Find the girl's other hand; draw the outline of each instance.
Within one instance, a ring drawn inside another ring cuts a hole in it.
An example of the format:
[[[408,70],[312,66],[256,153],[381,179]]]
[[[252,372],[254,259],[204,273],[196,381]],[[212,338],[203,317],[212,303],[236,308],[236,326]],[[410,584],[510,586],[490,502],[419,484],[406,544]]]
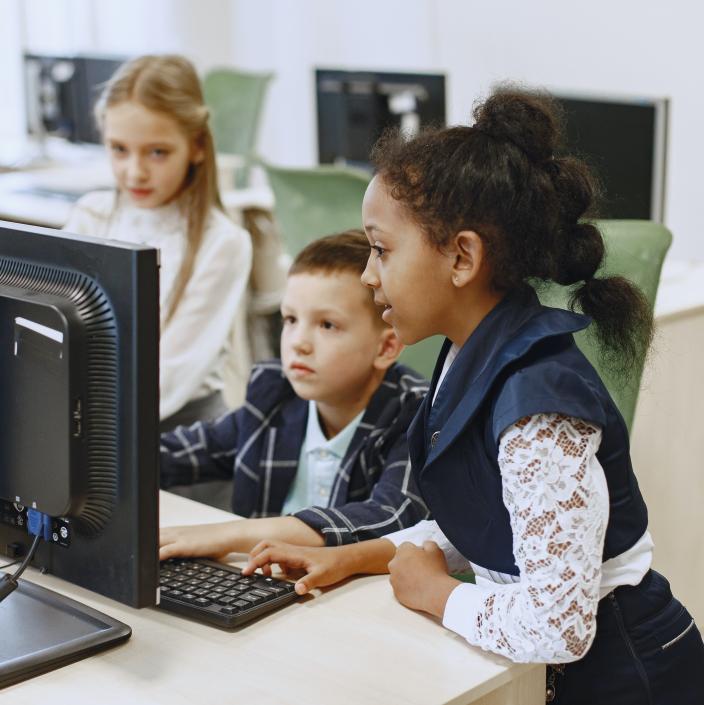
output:
[[[395,596],[400,603],[409,608],[426,612],[442,619],[449,594],[460,582],[449,576],[444,554],[435,542],[425,541],[422,548],[410,543],[403,543],[397,548],[395,556],[389,563],[390,580]]]

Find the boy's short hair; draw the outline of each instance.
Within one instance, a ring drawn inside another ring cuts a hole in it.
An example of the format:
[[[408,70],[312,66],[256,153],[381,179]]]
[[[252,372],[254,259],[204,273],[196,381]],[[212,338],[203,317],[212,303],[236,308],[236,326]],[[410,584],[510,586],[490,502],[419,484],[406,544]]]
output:
[[[305,273],[316,273],[329,274],[345,271],[361,277],[366,267],[370,252],[369,242],[362,229],[351,229],[342,232],[325,236],[310,243],[296,256],[288,272],[288,276]],[[368,287],[370,305],[374,312],[377,319],[382,323],[380,308],[373,303],[374,293],[372,289]]]
[[[366,266],[370,251],[370,246],[366,236],[361,229],[351,229],[342,232],[325,236],[311,242],[296,256],[289,270],[289,275],[311,272],[319,272],[332,273],[338,271],[349,271],[361,276]]]

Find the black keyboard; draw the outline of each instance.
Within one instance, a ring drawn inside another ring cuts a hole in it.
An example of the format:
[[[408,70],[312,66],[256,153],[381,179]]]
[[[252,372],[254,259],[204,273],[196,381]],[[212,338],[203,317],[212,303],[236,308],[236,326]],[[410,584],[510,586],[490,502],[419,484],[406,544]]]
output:
[[[297,599],[293,583],[257,574],[245,577],[239,568],[205,559],[173,559],[160,563],[160,607],[187,617],[228,629],[236,628]]]

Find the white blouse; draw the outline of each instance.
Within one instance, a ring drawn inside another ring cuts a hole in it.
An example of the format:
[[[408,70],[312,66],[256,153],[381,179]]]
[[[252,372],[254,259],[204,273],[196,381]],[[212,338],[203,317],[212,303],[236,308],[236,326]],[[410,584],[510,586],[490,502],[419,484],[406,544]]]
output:
[[[422,546],[425,540],[435,541],[444,552],[450,573],[472,569],[476,576],[476,584],[462,583],[453,590],[444,609],[443,624],[474,644],[518,662],[569,662],[583,657],[595,635],[598,601],[619,585],[637,585],[651,566],[653,543],[647,530],[635,545],[621,555],[602,563],[603,547],[609,511],[609,500],[605,474],[596,457],[601,439],[601,429],[580,420],[556,414],[541,414],[520,420],[501,435],[498,462],[503,482],[503,501],[509,512],[513,536],[513,552],[521,577],[501,574],[469,562],[456,550],[432,520],[386,536],[397,546],[406,541]]]
[[[153,209],[140,208],[123,203],[116,204],[116,192],[98,191],[86,195],[78,201],[64,229],[76,234],[108,238],[156,247],[160,250],[160,298],[161,320],[160,357],[160,416],[163,420],[178,411],[187,403],[223,389],[223,369],[228,356],[237,356],[244,383],[250,363],[246,332],[246,292],[251,267],[252,249],[249,234],[217,209],[211,211],[192,274],[174,314],[168,324],[164,321],[178,272],[185,254],[187,221],[177,202]]]

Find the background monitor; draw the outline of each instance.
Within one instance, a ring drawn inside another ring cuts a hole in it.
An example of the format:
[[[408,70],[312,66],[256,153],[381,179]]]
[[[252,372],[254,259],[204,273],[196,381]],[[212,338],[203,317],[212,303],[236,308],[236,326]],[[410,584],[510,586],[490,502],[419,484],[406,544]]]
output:
[[[358,166],[368,166],[370,149],[386,127],[398,126],[410,134],[415,134],[422,127],[430,124],[444,125],[446,120],[445,97],[445,77],[441,75],[317,69],[316,74],[317,123],[319,163],[345,163]]]
[[[591,97],[557,93],[555,96],[565,109],[566,143],[564,151],[585,158],[601,180],[604,193],[599,214],[603,218],[628,219],[648,219],[663,223],[664,215],[668,119],[668,99]]]
[[[159,326],[157,250],[113,241],[82,237],[41,228],[0,222],[0,411],[0,553],[12,557],[26,552],[32,540],[26,529],[28,506],[51,516],[52,537],[40,545],[33,564],[67,580],[133,606],[155,605],[158,580],[158,373]]]
[[[124,58],[83,55],[71,56],[56,56],[24,54],[25,86],[28,130],[33,136],[41,137],[45,134],[61,137],[73,142],[101,143],[101,139],[93,118],[93,108],[102,86],[125,60]]]

